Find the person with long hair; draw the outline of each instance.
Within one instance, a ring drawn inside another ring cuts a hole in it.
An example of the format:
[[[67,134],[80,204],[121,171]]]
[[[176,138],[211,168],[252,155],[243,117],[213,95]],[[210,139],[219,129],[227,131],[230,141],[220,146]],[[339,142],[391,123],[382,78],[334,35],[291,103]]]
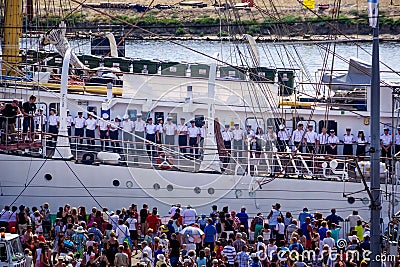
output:
[[[368,144],[367,138],[366,138],[363,130],[359,130],[358,133],[357,139],[356,156],[365,156],[366,150],[366,148]]]

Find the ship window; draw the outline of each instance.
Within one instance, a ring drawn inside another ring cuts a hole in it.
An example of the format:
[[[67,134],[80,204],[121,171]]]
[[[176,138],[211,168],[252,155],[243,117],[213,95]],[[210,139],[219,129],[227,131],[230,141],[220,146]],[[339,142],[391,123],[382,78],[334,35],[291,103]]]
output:
[[[136,121],[137,119],[137,110],[135,109],[129,109],[128,108],[127,113],[132,121]]]
[[[194,191],[196,194],[200,194],[201,192],[201,188],[200,187],[196,187],[195,186]]]
[[[132,188],[133,186],[133,185],[132,181],[127,181],[126,184],[127,189],[128,188]]]
[[[166,186],[167,191],[173,191],[173,186],[171,185],[167,185],[167,188]]]
[[[160,185],[157,183],[156,182],[153,186],[154,190],[156,190],[156,191],[160,189]]]
[[[211,195],[215,193],[215,189],[213,188],[209,188],[208,191],[209,194]]]
[[[113,180],[113,186],[118,187],[120,184],[119,180]]]
[[[52,180],[52,175],[50,174],[46,174],[45,173],[44,178],[48,181]]]
[[[90,112],[91,112],[95,115],[97,115],[97,107],[93,106],[88,106],[87,109],[88,114]]]
[[[55,109],[57,114],[59,114],[60,103],[50,103],[49,108],[49,110],[54,109]]]
[[[242,190],[238,189],[235,191],[235,195],[237,199],[238,198],[242,196]]]

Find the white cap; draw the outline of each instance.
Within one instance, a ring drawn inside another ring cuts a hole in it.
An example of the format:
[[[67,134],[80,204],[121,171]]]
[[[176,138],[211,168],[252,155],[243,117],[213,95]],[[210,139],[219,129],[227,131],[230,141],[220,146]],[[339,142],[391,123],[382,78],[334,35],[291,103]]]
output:
[[[108,119],[109,117],[110,116],[106,113],[103,113],[102,116],[103,119]]]
[[[119,114],[116,118],[119,120],[122,120],[121,116]]]
[[[123,119],[129,119],[129,115],[127,114],[126,113],[123,117]]]
[[[286,127],[285,126],[281,124],[280,126],[279,124],[279,129],[282,130]]]

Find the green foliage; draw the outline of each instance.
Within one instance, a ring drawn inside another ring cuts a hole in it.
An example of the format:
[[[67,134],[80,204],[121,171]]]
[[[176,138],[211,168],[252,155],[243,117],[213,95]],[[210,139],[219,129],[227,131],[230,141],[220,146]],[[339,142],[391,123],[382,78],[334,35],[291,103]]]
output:
[[[204,37],[205,36],[204,32],[200,32],[199,35],[200,37]]]
[[[216,35],[219,37],[225,37],[229,36],[229,33],[225,31],[221,31]]]
[[[273,24],[277,22],[277,20],[271,17],[267,17],[267,19],[266,17],[262,23],[264,25]]]
[[[178,28],[175,33],[175,34],[179,36],[182,35],[186,34],[187,33],[186,29],[182,28]]]
[[[220,19],[218,18],[212,18],[208,17],[204,16],[206,17],[196,18],[191,21],[191,23],[203,25],[219,25],[220,23]]]
[[[260,32],[260,26],[258,25],[250,25],[247,31],[247,34],[253,35],[255,34],[259,34]]]
[[[281,20],[281,22],[289,24],[293,24],[295,23],[302,22],[303,20],[301,16],[296,16],[298,15],[289,14],[291,15],[284,16]]]

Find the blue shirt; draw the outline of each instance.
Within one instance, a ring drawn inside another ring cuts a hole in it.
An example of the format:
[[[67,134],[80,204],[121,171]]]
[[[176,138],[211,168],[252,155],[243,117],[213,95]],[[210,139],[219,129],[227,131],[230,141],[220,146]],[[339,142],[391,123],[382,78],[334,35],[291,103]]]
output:
[[[335,214],[332,214],[328,216],[327,215],[326,219],[330,224],[335,223],[337,225],[339,225],[339,222],[343,222],[344,221],[343,218]]]
[[[310,217],[311,220],[313,218],[312,214],[311,214],[307,211],[303,211],[299,214],[299,218],[300,224],[301,226],[305,221],[307,217]]]
[[[210,224],[208,224],[204,229],[205,236],[204,241],[208,243],[215,242],[215,236],[217,232],[215,226]]]
[[[240,212],[235,215],[239,218],[239,219],[242,225],[243,224],[246,230],[247,228],[248,230],[248,221],[249,217],[247,213],[245,212]]]
[[[238,267],[248,267],[249,265],[250,257],[246,252],[242,251],[241,252],[237,254],[236,259],[238,263]]]
[[[326,233],[328,230],[328,228],[324,227],[320,227],[318,230],[318,232],[320,236],[320,240],[322,240],[326,237]]]

